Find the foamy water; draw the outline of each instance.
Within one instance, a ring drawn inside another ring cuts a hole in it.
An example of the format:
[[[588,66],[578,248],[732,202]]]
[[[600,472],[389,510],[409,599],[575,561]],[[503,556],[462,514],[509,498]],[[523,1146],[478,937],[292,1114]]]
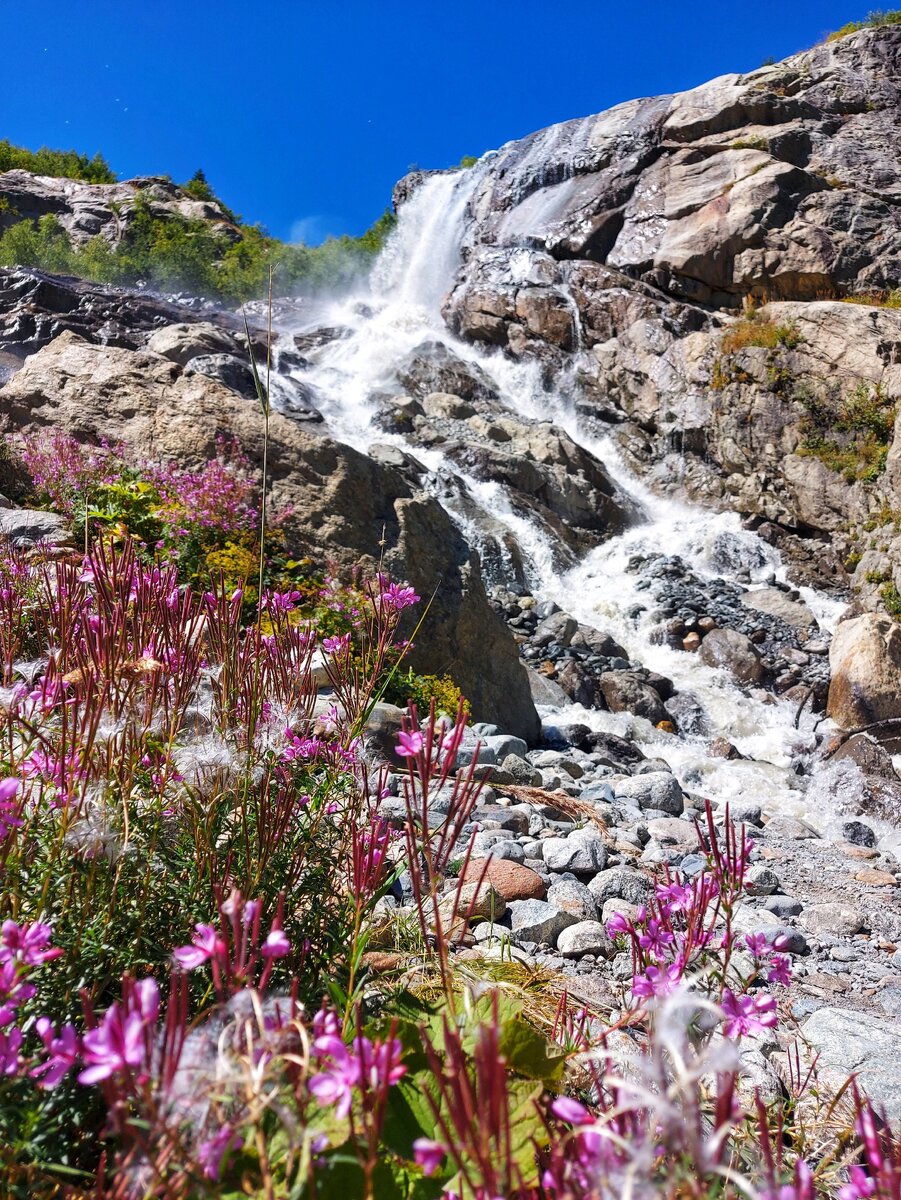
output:
[[[553,601],[579,621],[607,631],[641,664],[674,680],[677,690],[696,694],[713,729],[706,737],[674,737],[633,716],[585,709],[575,705],[541,712],[547,724],[578,722],[634,739],[650,755],[665,759],[687,788],[724,799],[760,802],[766,810],[801,815],[820,827],[839,818],[844,803],[829,801],[828,778],[810,788],[808,776],[796,774],[793,765],[814,751],[816,718],[806,712],[795,728],[796,704],[773,699],[772,704],[743,693],[726,671],[707,667],[698,656],[652,642],[650,622],[628,615],[633,606],[646,606],[648,595],[637,588],[640,577],[626,570],[630,557],[643,552],[680,555],[701,578],[731,578],[712,564],[715,540],[725,532],[747,546],[759,583],[771,572],[784,581],[787,572],[776,551],[742,526],[737,514],[715,512],[654,494],[628,470],[612,441],[586,429],[571,401],[572,381],[548,392],[536,364],[517,362],[453,338],[440,316],[440,306],[459,264],[468,201],[481,169],[430,177],[401,210],[398,224],[376,264],[367,288],[317,312],[317,324],[342,326],[348,335],[309,353],[312,365],[297,375],[313,392],[333,435],[364,452],[375,442],[397,445],[428,467],[429,485],[477,548],[501,526],[523,565],[530,590],[539,599]],[[575,567],[562,571],[554,565],[561,558],[545,528],[516,511],[500,483],[470,478],[434,448],[424,449],[372,425],[380,391],[393,386],[394,370],[420,343],[437,339],[488,375],[497,388],[501,405],[520,417],[552,421],[584,449],[602,461],[615,482],[643,513],[643,522],[587,553]],[[814,589],[803,587],[801,595],[825,631],[831,629],[844,606]],[[728,738],[745,757],[745,761],[712,758],[706,750],[711,737]],[[528,273],[530,252],[524,250],[510,269]]]

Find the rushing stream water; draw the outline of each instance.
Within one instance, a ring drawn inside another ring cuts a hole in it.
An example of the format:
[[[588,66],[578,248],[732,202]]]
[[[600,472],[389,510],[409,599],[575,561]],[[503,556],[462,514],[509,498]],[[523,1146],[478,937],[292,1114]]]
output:
[[[539,599],[554,601],[579,621],[611,633],[635,661],[672,679],[678,690],[695,693],[709,717],[714,730],[705,737],[675,737],[628,713],[601,712],[567,704],[565,711],[541,709],[545,724],[577,722],[632,738],[650,755],[667,760],[684,785],[719,797],[760,803],[766,808],[805,816],[822,828],[839,815],[827,789],[792,768],[815,748],[815,718],[806,713],[795,728],[796,703],[762,701],[737,688],[727,672],[707,667],[698,656],[652,642],[647,613],[635,619],[635,606],[647,606],[647,592],[640,590],[641,576],[627,571],[628,559],[642,551],[681,555],[700,578],[731,578],[713,566],[712,549],[718,536],[728,532],[749,547],[748,561],[763,563],[751,575],[756,582],[773,573],[785,580],[785,570],[774,549],[743,528],[736,513],[718,513],[655,496],[627,470],[612,441],[587,430],[566,395],[572,389],[546,390],[535,363],[522,363],[454,339],[441,319],[440,306],[459,264],[466,206],[480,171],[428,177],[401,210],[399,222],[363,291],[317,310],[315,325],[341,326],[347,334],[308,353],[311,365],[293,374],[312,390],[333,436],[365,452],[374,442],[396,444],[428,468],[430,486],[475,546],[481,539],[479,512],[494,529],[500,521],[518,548],[531,592]],[[493,379],[504,407],[521,417],[550,420],[603,463],[622,491],[637,503],[644,521],[587,553],[577,566],[560,571],[549,535],[539,525],[514,512],[500,484],[470,479],[436,449],[424,449],[372,425],[376,394],[390,382],[397,365],[425,340],[440,340]],[[824,630],[830,630],[844,606],[811,589],[801,593]],[[709,756],[708,745],[713,735],[729,739],[746,758],[729,762]],[[456,487],[441,486],[450,477],[456,477]]]

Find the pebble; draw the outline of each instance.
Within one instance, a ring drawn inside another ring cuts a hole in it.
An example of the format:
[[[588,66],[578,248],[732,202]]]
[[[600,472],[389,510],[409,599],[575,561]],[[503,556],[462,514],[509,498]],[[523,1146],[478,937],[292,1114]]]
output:
[[[854,846],[864,846],[870,850],[876,845],[876,833],[862,821],[847,821],[842,824],[841,831],[842,838],[850,842]]]

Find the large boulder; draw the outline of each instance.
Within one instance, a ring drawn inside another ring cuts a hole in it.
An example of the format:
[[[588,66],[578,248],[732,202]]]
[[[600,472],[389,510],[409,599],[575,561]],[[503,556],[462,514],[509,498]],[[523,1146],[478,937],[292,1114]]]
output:
[[[700,657],[708,666],[725,668],[730,671],[738,681],[747,684],[756,684],[763,678],[764,670],[759,652],[747,636],[735,630],[725,629],[715,629],[708,633],[704,638],[700,648]]]
[[[901,626],[886,617],[868,613],[840,623],[835,630],[830,649],[831,680],[828,697],[828,714],[844,729],[854,729],[901,716]]]
[[[146,349],[183,366],[197,357],[221,354],[237,354],[240,348],[237,338],[229,332],[209,322],[180,322],[165,326],[152,334],[146,342]]]
[[[273,412],[270,423],[269,476],[272,503],[290,510],[284,528],[293,552],[335,557],[347,565],[365,556],[382,561],[392,576],[407,579],[431,605],[410,660],[417,669],[451,674],[472,703],[475,714],[531,741],[540,730],[526,675],[510,634],[488,604],[476,555],[436,500],[417,490],[394,469]],[[263,428],[258,406],[203,375],[184,373],[177,363],[150,352],[96,346],[67,331],[30,359],[0,393],[0,431],[10,433],[54,427],[87,442],[123,442],[142,460],[174,460],[193,468],[215,456],[219,439],[235,440],[255,467],[262,468]]]

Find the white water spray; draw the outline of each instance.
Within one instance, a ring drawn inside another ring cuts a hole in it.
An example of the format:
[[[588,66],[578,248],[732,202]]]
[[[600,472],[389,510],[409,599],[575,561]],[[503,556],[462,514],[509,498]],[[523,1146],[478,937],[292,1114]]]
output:
[[[760,802],[768,811],[788,811],[822,824],[831,814],[809,811],[803,780],[794,773],[792,764],[815,747],[812,717],[795,727],[796,704],[753,698],[737,687],[727,672],[706,666],[699,657],[651,641],[649,625],[632,614],[648,601],[627,565],[633,554],[659,552],[682,556],[700,578],[723,577],[710,560],[716,538],[726,532],[747,545],[761,563],[758,578],[772,572],[784,580],[786,571],[775,551],[741,526],[736,513],[717,513],[652,494],[625,466],[613,442],[587,432],[563,390],[548,393],[535,363],[518,362],[453,338],[441,319],[440,306],[458,270],[467,206],[479,176],[479,168],[427,178],[401,210],[399,221],[373,271],[368,290],[317,312],[318,324],[340,326],[345,334],[309,354],[313,364],[300,378],[311,387],[333,435],[364,452],[375,442],[396,444],[428,468],[434,490],[472,542],[484,537],[477,513],[484,513],[486,525],[500,523],[518,547],[534,596],[557,603],[578,620],[611,633],[635,661],[674,680],[677,690],[695,693],[714,727],[705,738],[674,737],[629,714],[601,712],[572,705],[542,713],[547,724],[578,722],[632,738],[651,756],[665,758],[686,786],[726,799]],[[555,568],[555,548],[546,529],[515,512],[500,484],[471,479],[437,450],[408,445],[401,434],[387,434],[370,423],[382,390],[393,386],[395,368],[426,340],[441,340],[462,359],[481,368],[495,383],[502,405],[519,417],[553,422],[604,464],[616,484],[640,507],[645,522],[591,550],[577,566],[562,573]],[[803,589],[804,598],[824,628],[831,628],[842,606],[812,589]],[[726,762],[709,755],[708,744],[715,735],[730,740],[746,759]],[[456,489],[439,486],[441,478],[457,477]],[[465,508],[453,500],[462,488],[467,500]],[[521,269],[528,271],[529,251],[523,251]]]

